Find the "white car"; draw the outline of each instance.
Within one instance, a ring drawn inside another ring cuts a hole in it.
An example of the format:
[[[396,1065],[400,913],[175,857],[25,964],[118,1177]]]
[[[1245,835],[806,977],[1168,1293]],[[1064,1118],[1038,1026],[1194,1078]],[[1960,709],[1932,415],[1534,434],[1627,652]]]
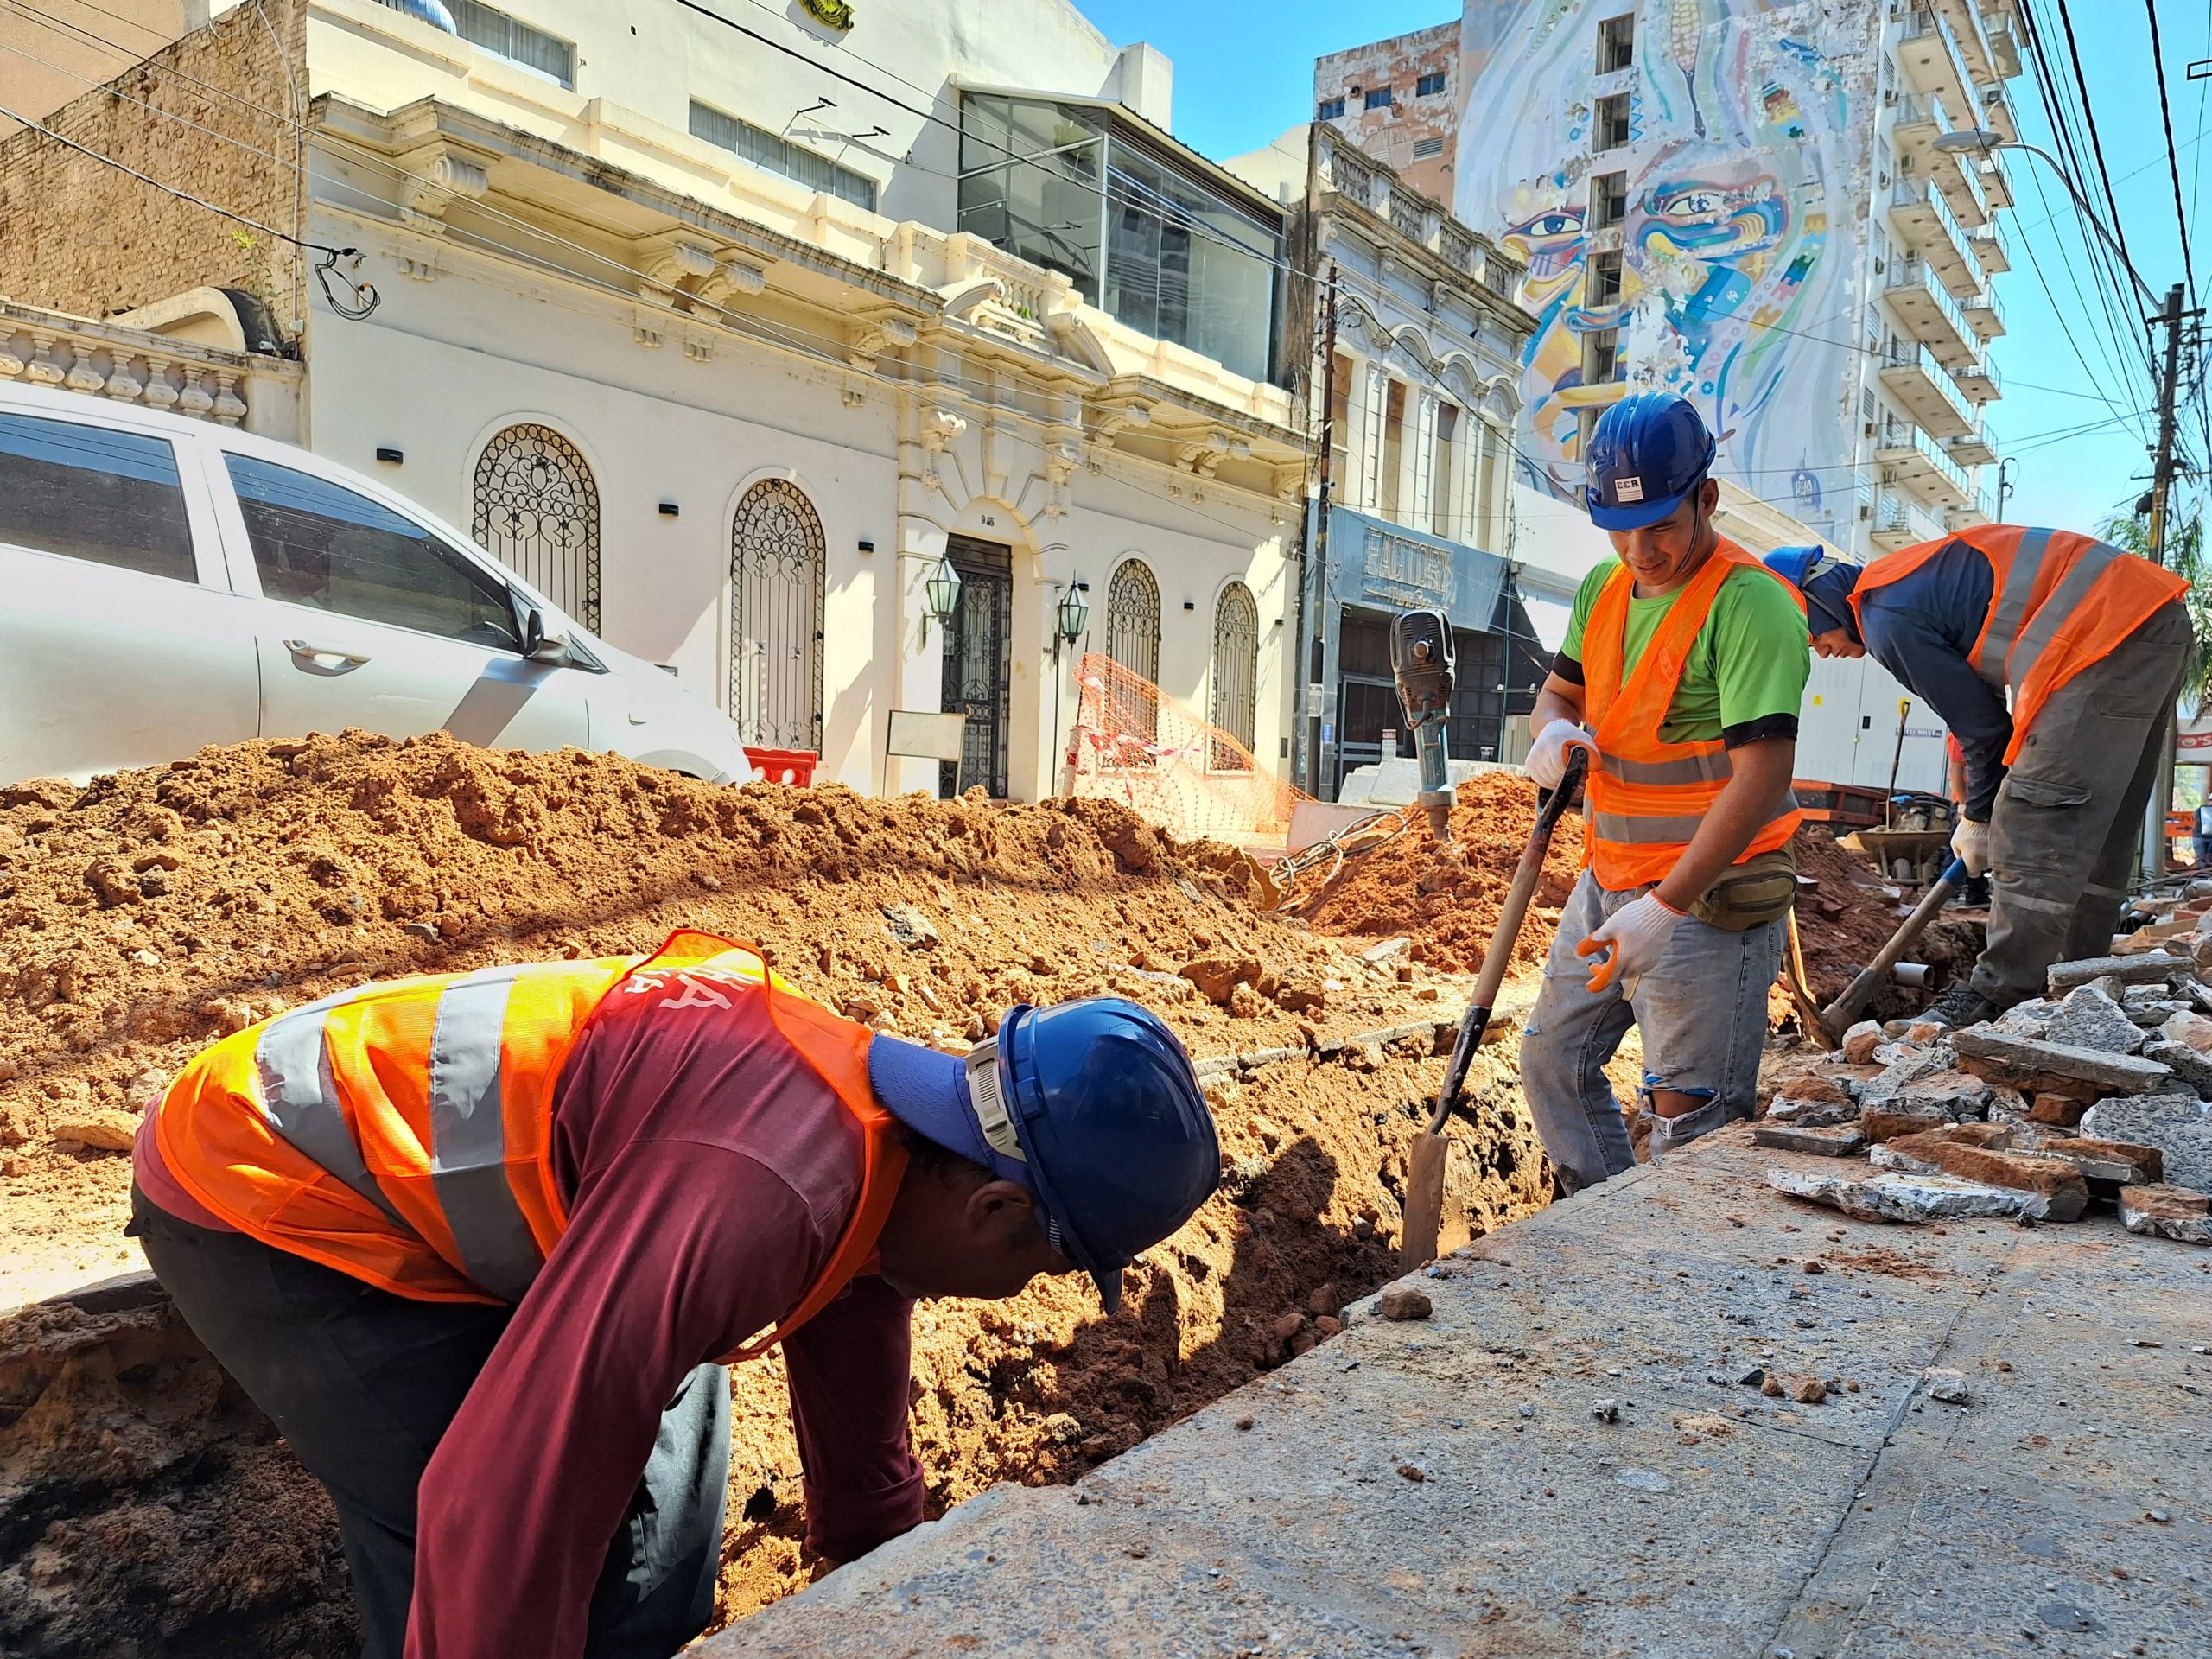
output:
[[[204,745],[361,728],[400,738],[441,729],[482,746],[541,751],[568,746],[609,751],[718,783],[753,773],[734,725],[655,666],[606,645],[458,532],[389,488],[296,448],[181,416],[110,405],[74,392],[0,385],[0,784],[46,774],[73,779],[183,757]]]

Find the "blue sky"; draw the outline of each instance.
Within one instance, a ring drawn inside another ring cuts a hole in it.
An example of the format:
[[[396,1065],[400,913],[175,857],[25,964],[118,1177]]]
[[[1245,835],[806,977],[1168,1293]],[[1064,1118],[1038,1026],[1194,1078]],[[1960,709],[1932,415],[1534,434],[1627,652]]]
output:
[[[2018,153],[2007,158],[2018,209],[2005,218],[2013,268],[1996,283],[2009,330],[1994,350],[2005,393],[1988,414],[2005,454],[2019,453],[2006,515],[2012,521],[2088,529],[2145,488],[2153,393],[2136,325],[2128,340],[2113,345],[2090,287],[2079,226],[2050,167]],[[1314,56],[1457,16],[1449,4],[1287,1],[1268,7],[1263,26],[1248,6],[1204,6],[1180,0],[1078,0],[1088,16],[1118,43],[1147,41],[1174,60],[1175,133],[1205,154],[1223,158],[1257,148],[1308,116]],[[2133,0],[2093,0],[2072,5],[2088,87],[2129,250],[2145,280],[2158,292],[2183,276],[2173,188],[2166,166],[2145,7]],[[2212,294],[2212,229],[2196,210],[2210,79],[2186,81],[2188,62],[2212,57],[2212,7],[2201,0],[2162,0],[2160,13],[2167,81],[2201,293]],[[2009,84],[2025,140],[2050,144],[2032,73]],[[2063,36],[2048,42],[2065,68]],[[2202,427],[2190,448],[2203,458]],[[1993,497],[1998,474],[1984,474]]]

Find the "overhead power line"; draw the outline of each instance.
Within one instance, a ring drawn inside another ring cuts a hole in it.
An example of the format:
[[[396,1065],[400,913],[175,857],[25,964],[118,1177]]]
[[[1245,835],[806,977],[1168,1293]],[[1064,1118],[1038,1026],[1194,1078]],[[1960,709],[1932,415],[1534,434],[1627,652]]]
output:
[[[2178,160],[2166,79],[2164,69],[2159,28],[2155,0],[2145,0],[2154,73],[2158,89],[2185,277],[2192,302],[2196,301],[2187,219],[2178,168]]]

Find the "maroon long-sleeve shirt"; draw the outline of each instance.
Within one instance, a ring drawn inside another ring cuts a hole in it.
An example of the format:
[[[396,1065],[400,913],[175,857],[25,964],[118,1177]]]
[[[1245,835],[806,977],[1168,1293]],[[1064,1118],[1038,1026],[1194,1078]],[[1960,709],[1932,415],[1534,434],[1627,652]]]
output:
[[[554,1159],[571,1220],[440,1443],[419,1485],[416,1573],[408,1659],[488,1659],[581,1653],[592,1588],[654,1440],[661,1411],[690,1369],[726,1354],[792,1309],[830,1258],[860,1198],[861,1131],[833,1092],[772,1030],[760,995],[700,999],[625,990],[601,1005],[565,1063],[556,1093]],[[868,1275],[784,1343],[804,1479],[809,1542],[834,1559],[850,1559],[921,1520],[924,1487],[907,1440],[910,1304]],[[201,1226],[225,1225],[181,1189],[143,1133],[136,1153],[140,1189],[160,1207]]]

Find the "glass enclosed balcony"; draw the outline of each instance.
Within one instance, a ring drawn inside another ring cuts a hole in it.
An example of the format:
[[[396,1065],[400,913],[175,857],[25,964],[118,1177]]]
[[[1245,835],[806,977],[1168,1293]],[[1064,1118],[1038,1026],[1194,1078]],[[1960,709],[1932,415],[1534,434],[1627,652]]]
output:
[[[1068,276],[1083,298],[1133,329],[1195,351],[1255,381],[1278,378],[1274,351],[1280,305],[1281,219],[1266,199],[1102,100],[973,92],[962,94],[958,226],[1023,259]]]

